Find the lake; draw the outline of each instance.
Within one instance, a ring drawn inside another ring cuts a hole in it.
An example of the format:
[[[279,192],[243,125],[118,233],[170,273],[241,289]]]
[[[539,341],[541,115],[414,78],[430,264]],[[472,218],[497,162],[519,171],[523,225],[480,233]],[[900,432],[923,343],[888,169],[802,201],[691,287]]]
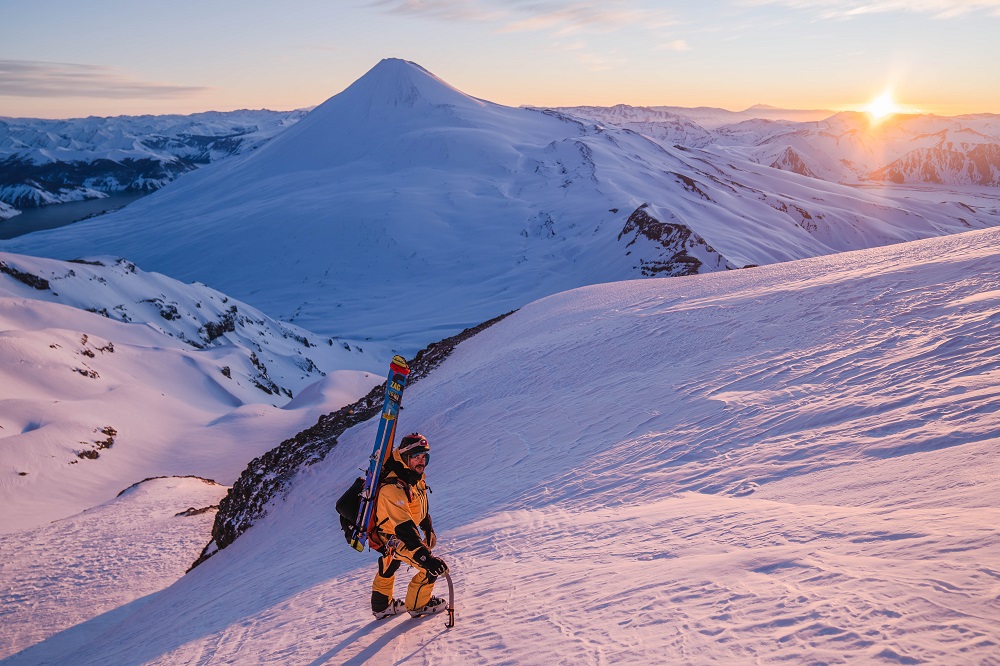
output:
[[[0,223],[0,240],[9,239],[36,231],[64,226],[79,220],[123,207],[149,194],[149,192],[125,192],[112,194],[107,198],[51,205],[23,210],[21,214]]]

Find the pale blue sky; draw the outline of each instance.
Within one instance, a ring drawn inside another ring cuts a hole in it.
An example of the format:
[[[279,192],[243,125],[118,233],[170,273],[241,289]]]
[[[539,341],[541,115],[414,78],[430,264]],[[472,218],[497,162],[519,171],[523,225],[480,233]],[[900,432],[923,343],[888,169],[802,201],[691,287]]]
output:
[[[263,108],[286,110],[316,105],[345,88],[385,56],[413,60],[466,93],[508,105],[706,105],[739,110],[758,103],[795,108],[855,109],[891,86],[897,103],[941,114],[1000,111],[1000,0],[703,0],[699,2],[636,0],[288,0],[174,0],[158,3],[129,0],[0,0],[0,116],[63,117]]]

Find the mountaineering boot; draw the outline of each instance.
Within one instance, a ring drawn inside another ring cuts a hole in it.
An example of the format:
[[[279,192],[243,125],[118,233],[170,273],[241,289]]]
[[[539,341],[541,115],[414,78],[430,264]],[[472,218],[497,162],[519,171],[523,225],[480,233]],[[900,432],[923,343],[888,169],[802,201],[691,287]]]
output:
[[[398,599],[392,599],[386,608],[380,611],[373,612],[375,618],[379,620],[394,616],[401,613],[405,610],[405,601]]]
[[[442,599],[438,597],[432,597],[424,607],[409,611],[410,616],[414,618],[429,614],[433,614],[445,610],[448,604]]]

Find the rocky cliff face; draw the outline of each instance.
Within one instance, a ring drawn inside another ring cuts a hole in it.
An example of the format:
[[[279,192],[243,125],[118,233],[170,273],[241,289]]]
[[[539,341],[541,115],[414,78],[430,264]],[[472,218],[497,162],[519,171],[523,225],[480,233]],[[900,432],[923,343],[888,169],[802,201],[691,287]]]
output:
[[[980,144],[970,147],[956,146],[950,143],[940,147],[914,150],[884,167],[866,174],[868,180],[893,182],[899,184],[906,183],[967,184],[989,186],[1000,186],[1000,144]]]
[[[192,568],[232,543],[266,513],[266,507],[270,502],[286,493],[300,469],[321,461],[337,444],[337,438],[349,428],[379,415],[383,405],[386,386],[384,382],[358,401],[331,413],[321,416],[315,425],[287,440],[251,462],[220,503],[212,532],[212,540],[205,548]],[[509,315],[508,313],[433,344],[420,351],[408,364],[411,370],[408,385],[419,381],[442,363],[460,342],[473,336]]]
[[[789,147],[770,164],[770,167],[793,172],[805,176],[814,178],[818,177],[809,168],[799,154],[793,148]]]
[[[665,277],[696,274],[706,263],[709,270],[731,269],[736,267],[687,226],[679,221],[667,222],[656,219],[647,212],[649,204],[643,204],[632,213],[618,236],[618,240],[630,239],[625,248],[632,248],[627,254],[636,258],[643,276]]]

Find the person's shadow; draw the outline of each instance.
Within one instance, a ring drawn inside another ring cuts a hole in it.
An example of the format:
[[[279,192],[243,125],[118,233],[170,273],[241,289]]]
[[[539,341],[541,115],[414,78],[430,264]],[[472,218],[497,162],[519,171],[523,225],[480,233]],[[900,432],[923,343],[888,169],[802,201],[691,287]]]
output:
[[[440,621],[441,618],[436,615],[430,615],[415,619],[405,619],[395,627],[385,633],[355,656],[346,661],[342,662],[343,666],[359,666],[375,658],[382,649],[390,644],[399,636],[418,625],[436,618]],[[360,638],[370,633],[373,627],[378,625],[379,621],[372,621],[356,630],[353,634],[344,638],[340,643],[310,663],[309,666],[322,666]],[[411,654],[399,661],[404,662],[425,648],[428,644],[444,634],[448,630],[442,630],[422,642]]]

